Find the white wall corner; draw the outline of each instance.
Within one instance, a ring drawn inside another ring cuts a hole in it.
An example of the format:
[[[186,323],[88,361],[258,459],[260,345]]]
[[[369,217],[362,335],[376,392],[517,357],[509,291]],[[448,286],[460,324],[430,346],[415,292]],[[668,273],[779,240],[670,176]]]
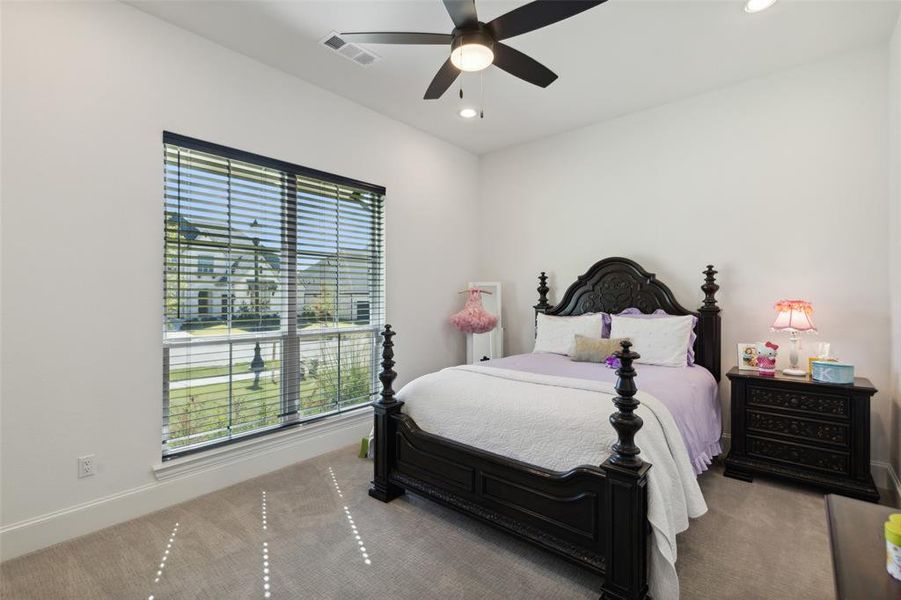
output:
[[[896,500],[901,498],[901,481],[896,471],[890,462],[874,461],[871,464],[871,470],[875,483],[881,490],[894,489]]]
[[[370,432],[372,425],[372,409],[363,409],[351,413],[231,446],[150,467],[157,476],[157,481],[84,503],[4,526],[0,530],[0,560],[7,560],[156,511],[302,461],[357,443]],[[356,453],[356,446],[347,449]]]
[[[890,255],[889,259],[891,343],[891,406],[892,412],[889,427],[893,433],[890,461],[896,474],[901,471],[901,17],[900,15],[889,43],[889,104],[890,108],[889,173],[889,216]]]

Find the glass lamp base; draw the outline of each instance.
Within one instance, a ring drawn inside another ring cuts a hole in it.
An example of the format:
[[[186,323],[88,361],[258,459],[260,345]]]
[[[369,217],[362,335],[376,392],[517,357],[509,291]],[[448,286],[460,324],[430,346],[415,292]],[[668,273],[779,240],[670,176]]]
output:
[[[799,377],[806,376],[807,374],[806,370],[787,368],[782,371],[784,375],[791,376]]]

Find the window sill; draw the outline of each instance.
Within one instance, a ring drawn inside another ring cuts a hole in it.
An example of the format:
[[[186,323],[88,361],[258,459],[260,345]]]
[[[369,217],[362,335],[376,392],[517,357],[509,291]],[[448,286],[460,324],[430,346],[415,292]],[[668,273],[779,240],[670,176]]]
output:
[[[341,414],[317,421],[301,425],[245,441],[169,460],[152,466],[153,472],[157,480],[162,481],[173,479],[274,451],[279,448],[300,442],[310,438],[372,422],[372,407],[355,410],[346,414]]]

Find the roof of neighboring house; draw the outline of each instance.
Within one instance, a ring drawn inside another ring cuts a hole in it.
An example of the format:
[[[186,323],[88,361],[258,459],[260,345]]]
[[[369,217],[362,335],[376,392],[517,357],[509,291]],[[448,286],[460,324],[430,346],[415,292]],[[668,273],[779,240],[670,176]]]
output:
[[[370,274],[358,267],[361,263],[333,255],[325,257],[303,269],[298,270],[298,284],[302,291],[312,294],[317,293],[319,281],[334,282],[337,278],[339,294],[365,295],[369,294],[371,286]]]
[[[244,246],[256,246],[259,250],[259,254],[274,271],[278,272],[280,268],[280,257],[278,251],[269,248],[262,242],[254,243],[254,237],[239,229],[232,227],[230,238],[233,245]],[[191,221],[179,214],[170,213],[167,218],[167,222],[177,224],[179,235],[189,241],[194,241],[201,237],[212,239],[222,235],[205,230],[205,224]],[[230,270],[231,274],[235,274],[241,260],[249,257],[242,255],[233,262]],[[218,249],[225,250],[224,246]],[[213,251],[217,248],[209,248]]]
[[[167,219],[169,223],[173,223],[178,224],[179,235],[191,241],[195,240],[200,234],[200,230],[198,229],[183,217],[177,214],[170,214]]]
[[[298,270],[299,284],[301,288],[310,287],[306,292],[315,294],[320,281],[332,282],[338,280],[339,293],[343,294],[364,295],[369,293],[371,286],[371,275],[360,260],[351,260],[345,257],[331,255],[321,258],[316,262]],[[256,252],[274,272],[279,272],[281,259],[278,251],[269,248],[257,239],[258,244],[254,244],[254,238],[245,231],[232,228],[230,239],[233,245],[241,247],[244,253],[233,259],[226,272],[218,278],[217,283],[226,283],[242,268],[251,268]],[[179,235],[190,242],[203,238],[210,240],[223,237],[220,231],[216,231],[217,226],[206,225],[201,222],[191,221],[176,213],[170,213],[167,218],[167,222],[177,224]],[[226,251],[226,246],[211,246],[203,245],[204,249]]]

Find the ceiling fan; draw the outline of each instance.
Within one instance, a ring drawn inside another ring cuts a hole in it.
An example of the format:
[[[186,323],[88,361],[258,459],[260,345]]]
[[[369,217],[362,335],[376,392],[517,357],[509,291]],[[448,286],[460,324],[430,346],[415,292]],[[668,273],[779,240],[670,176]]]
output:
[[[474,0],[442,0],[455,26],[450,34],[406,32],[364,32],[342,33],[341,37],[352,42],[415,45],[450,45],[451,53],[431,82],[423,99],[439,99],[453,83],[461,71],[481,71],[492,64],[525,81],[544,88],[557,79],[557,75],[539,62],[499,41],[538,29],[565,19],[601,4],[607,0],[536,0],[513,10],[487,23],[478,20]]]

